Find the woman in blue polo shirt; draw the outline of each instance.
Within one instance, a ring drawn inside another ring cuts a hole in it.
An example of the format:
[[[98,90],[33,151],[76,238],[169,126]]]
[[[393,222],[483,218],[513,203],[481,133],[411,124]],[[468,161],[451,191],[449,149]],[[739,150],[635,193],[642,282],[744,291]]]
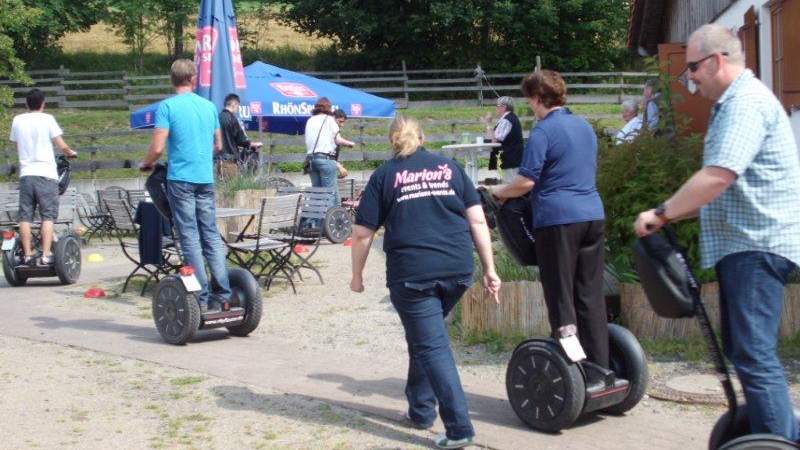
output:
[[[423,135],[416,120],[397,116],[390,129],[390,140],[395,157],[381,165],[372,175],[360,201],[353,230],[351,290],[363,292],[362,273],[375,232],[382,225],[385,229],[383,247],[386,254],[387,285],[392,303],[399,314],[404,328],[410,357],[406,393],[409,404],[407,419],[417,428],[429,428],[435,420],[437,402],[447,435],[438,437],[434,443],[441,448],[459,448],[473,444],[474,430],[470,421],[465,397],[451,351],[444,318],[455,305],[472,282],[473,262],[473,242],[478,251],[484,274],[483,283],[496,301],[500,283],[494,268],[489,233],[477,192],[462,168],[451,159],[430,153],[422,147]]]
[[[604,217],[603,205],[596,187],[597,153],[596,135],[586,120],[573,114],[564,106],[566,99],[566,83],[556,71],[542,70],[529,75],[522,83],[521,90],[538,120],[529,137],[518,176],[511,183],[496,190],[493,194],[502,200],[521,196],[532,190],[533,224],[541,279],[553,335],[557,338],[574,339],[575,334],[589,361],[609,369],[609,345],[603,289]]]

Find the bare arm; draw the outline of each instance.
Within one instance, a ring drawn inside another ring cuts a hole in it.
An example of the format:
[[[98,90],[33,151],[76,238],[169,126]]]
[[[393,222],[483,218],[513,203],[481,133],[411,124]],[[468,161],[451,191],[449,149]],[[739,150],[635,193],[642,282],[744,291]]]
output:
[[[533,180],[518,174],[512,181],[511,183],[502,186],[492,192],[494,196],[502,200],[520,197],[532,190],[535,184]]]
[[[72,157],[78,154],[70,148],[65,142],[61,136],[58,136],[52,139],[53,144],[65,155],[69,157]]]
[[[499,305],[499,299],[498,294],[500,289],[501,281],[496,273],[494,264],[489,231],[485,221],[485,217],[481,205],[477,205],[467,208],[466,213],[473,241],[478,253],[484,273],[483,279],[484,287]]]
[[[150,145],[146,154],[141,164],[141,167],[148,168],[152,166],[161,156],[164,150],[169,132],[169,130],[160,128],[155,128],[152,135]]]
[[[222,140],[221,129],[217,128],[214,133],[214,143],[213,152],[215,153],[219,153],[222,149]]]
[[[355,142],[346,139],[341,136],[341,134],[336,134],[335,139],[335,143],[338,145],[343,145],[349,147],[353,147],[355,146]]]
[[[357,292],[363,292],[363,271],[369,252],[372,241],[374,237],[375,231],[360,225],[353,225],[352,234],[351,260],[352,262],[352,277],[350,285],[352,291]]]
[[[732,170],[714,166],[708,166],[695,173],[672,197],[665,202],[665,216],[670,222],[696,216],[700,208],[714,200],[726,190],[738,178]],[[656,215],[653,209],[640,213],[634,225],[634,229],[637,235],[645,236],[661,228],[666,222]]]

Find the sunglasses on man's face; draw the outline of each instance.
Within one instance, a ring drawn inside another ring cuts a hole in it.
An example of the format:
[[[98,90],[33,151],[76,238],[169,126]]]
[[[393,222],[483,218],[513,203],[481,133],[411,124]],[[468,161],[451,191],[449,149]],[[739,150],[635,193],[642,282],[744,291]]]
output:
[[[709,55],[696,61],[687,62],[686,67],[687,70],[693,73],[698,70],[701,63],[717,54],[718,53],[713,53]],[[723,56],[728,56],[728,52],[722,52],[718,54],[720,54]]]

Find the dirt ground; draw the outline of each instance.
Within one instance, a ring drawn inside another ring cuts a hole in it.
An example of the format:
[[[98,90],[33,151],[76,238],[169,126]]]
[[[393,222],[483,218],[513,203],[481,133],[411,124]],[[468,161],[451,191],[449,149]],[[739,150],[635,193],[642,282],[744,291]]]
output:
[[[221,448],[323,448],[327,449],[396,448],[430,448],[432,433],[405,428],[401,423],[295,395],[289,395],[168,366],[81,349],[0,336],[0,431],[4,448]],[[384,259],[380,250],[371,252],[367,266],[364,295],[348,291],[350,250],[340,245],[324,245],[314,257],[325,280],[324,284],[307,272],[295,296],[285,284],[264,292],[265,315],[254,337],[279,336],[298,344],[298,348],[328,351],[357,356],[380,354],[382,358],[407,358],[402,328],[385,289]],[[122,295],[119,280],[102,285],[109,295],[103,299],[83,299],[81,294],[87,286],[76,286],[54,306],[76,312],[101,312],[138,318],[143,326],[152,325],[149,296],[138,296],[139,283]],[[509,352],[491,353],[483,346],[453,345],[460,372],[476,376],[488,383],[504,383]],[[647,398],[631,414],[651,414],[654,421],[667,419],[671,414],[691,415],[710,421],[723,410],[718,406],[680,404]],[[660,362],[649,365],[654,376],[668,376],[709,369],[706,365]],[[795,398],[799,392],[796,363],[792,363],[790,377]],[[104,244],[103,253],[114,253],[114,244]]]

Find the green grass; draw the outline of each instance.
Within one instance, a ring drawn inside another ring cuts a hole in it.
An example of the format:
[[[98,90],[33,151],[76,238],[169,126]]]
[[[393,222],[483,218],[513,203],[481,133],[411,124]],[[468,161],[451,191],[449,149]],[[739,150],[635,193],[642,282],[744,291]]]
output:
[[[674,360],[679,360],[693,362],[710,362],[710,359],[705,341],[699,337],[694,338],[676,339],[641,339],[640,343],[649,357],[657,359]],[[794,335],[789,337],[781,338],[779,342],[779,354],[782,359],[796,359],[800,358],[800,331]]]
[[[182,377],[171,379],[170,382],[172,385],[179,386],[184,386],[203,382],[206,378],[202,376],[185,376],[187,377]]]
[[[89,148],[97,146],[122,145],[146,146],[150,140],[150,132],[145,132],[109,137],[110,132],[129,130],[129,112],[125,110],[80,110],[51,108],[46,111],[55,116],[64,131],[67,143],[80,152],[79,160],[117,161],[130,160],[133,168],[105,169],[96,172],[82,171],[73,173],[74,179],[92,179],[135,178],[143,176],[135,167],[145,154],[145,150],[131,151],[99,151],[92,157]],[[475,107],[434,107],[399,110],[397,112],[419,119],[426,135],[452,135],[455,130],[448,124],[425,124],[430,121],[465,120],[478,120],[493,108]],[[574,112],[584,114],[619,114],[619,105],[570,105]],[[364,127],[364,136],[387,137],[390,121],[370,121],[378,126]],[[347,161],[343,164],[350,170],[375,169],[381,161]],[[483,124],[456,125],[455,132],[456,138],[465,132],[474,135],[483,133]],[[276,145],[271,151],[275,154],[304,153],[305,149],[302,145]],[[342,128],[343,135],[351,139],[358,139],[360,132],[357,121],[350,121]],[[387,150],[389,144],[380,142],[359,147],[355,151],[383,152]],[[279,170],[286,172],[300,172],[301,163],[277,163]],[[616,119],[603,119],[599,121],[600,126],[619,127],[622,121]],[[426,145],[433,150],[451,142],[429,140]],[[0,122],[0,134],[8,135],[10,120]],[[518,113],[522,116],[532,116],[526,105],[518,105]],[[8,147],[8,158],[15,162],[16,156],[14,150]],[[489,160],[479,160],[480,167],[486,167]],[[281,140],[286,136],[273,134],[272,139]],[[252,139],[258,139],[258,133],[251,132]],[[531,128],[531,122],[522,124],[527,129]],[[269,135],[262,135],[263,140],[268,140]],[[15,114],[23,111],[16,109]]]

